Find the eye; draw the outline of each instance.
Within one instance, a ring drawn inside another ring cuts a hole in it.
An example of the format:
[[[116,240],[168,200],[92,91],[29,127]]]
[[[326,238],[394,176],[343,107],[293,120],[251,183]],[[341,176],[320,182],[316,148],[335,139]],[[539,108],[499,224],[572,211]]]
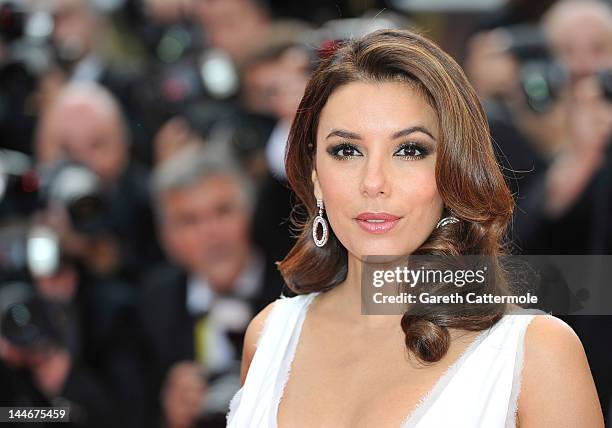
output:
[[[340,143],[342,144],[335,145],[328,148],[328,153],[334,157],[341,160],[356,156],[362,156],[358,149],[352,144],[348,143]]]
[[[395,154],[406,159],[412,160],[424,158],[428,154],[428,150],[420,144],[413,142],[403,143],[396,152]]]

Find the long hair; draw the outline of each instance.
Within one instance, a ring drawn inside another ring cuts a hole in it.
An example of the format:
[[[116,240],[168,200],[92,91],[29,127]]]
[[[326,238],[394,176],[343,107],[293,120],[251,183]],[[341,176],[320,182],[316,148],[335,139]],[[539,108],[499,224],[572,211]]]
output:
[[[423,36],[407,30],[378,30],[358,39],[348,40],[322,60],[309,81],[290,130],[286,155],[286,168],[289,184],[299,199],[293,210],[291,218],[298,240],[285,258],[277,264],[289,288],[298,294],[329,290],[345,280],[348,267],[347,251],[331,231],[326,245],[321,248],[314,245],[311,235],[312,223],[317,211],[311,175],[313,167],[319,116],[331,93],[341,86],[354,81],[407,81],[418,90],[437,113],[440,132],[435,172],[438,191],[445,205],[444,215],[451,213],[462,221],[435,230],[413,254],[454,255],[478,255],[497,256],[505,253],[505,232],[513,211],[514,202],[494,155],[487,119],[476,94],[459,65],[435,44]],[[442,307],[417,315],[406,312],[401,320],[407,347],[423,361],[436,362],[444,356],[450,344],[449,327],[477,331],[490,327],[502,317],[505,310],[498,305],[474,314],[455,314],[451,309]],[[496,264],[496,276],[503,279],[503,270]]]

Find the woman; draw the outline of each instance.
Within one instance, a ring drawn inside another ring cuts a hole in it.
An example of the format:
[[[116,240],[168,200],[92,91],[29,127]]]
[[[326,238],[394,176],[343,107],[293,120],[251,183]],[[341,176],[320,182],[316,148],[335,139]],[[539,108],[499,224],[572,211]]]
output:
[[[228,418],[229,427],[506,427],[602,427],[603,417],[582,345],[572,330],[560,320],[548,315],[507,315],[498,305],[474,316],[457,316],[441,305],[435,313],[371,317],[361,315],[361,263],[365,255],[456,254],[502,255],[504,235],[514,203],[494,158],[486,120],[475,93],[458,65],[432,42],[410,31],[382,30],[348,42],[324,59],[310,80],[293,123],[288,142],[286,167],[290,184],[306,209],[307,221],[296,222],[300,234],[294,247],[279,265],[287,285],[299,295],[276,300],[255,317],[247,329],[243,353],[242,386],[231,402]]]

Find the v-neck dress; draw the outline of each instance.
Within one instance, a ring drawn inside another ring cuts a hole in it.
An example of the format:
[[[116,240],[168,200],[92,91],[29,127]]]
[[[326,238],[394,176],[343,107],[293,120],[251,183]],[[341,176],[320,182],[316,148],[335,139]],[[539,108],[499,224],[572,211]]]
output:
[[[520,388],[523,359],[524,334],[528,325],[535,315],[545,313],[541,311],[522,310],[518,313],[505,314],[493,327],[482,331],[442,375],[431,390],[423,396],[414,410],[407,409],[408,414],[399,428],[436,428],[450,426],[457,428],[515,428],[517,405]],[[301,330],[309,306],[320,291],[292,297],[282,296],[275,301],[257,340],[257,346],[243,386],[237,391],[230,402],[227,417],[227,428],[277,428],[277,412],[296,350]]]

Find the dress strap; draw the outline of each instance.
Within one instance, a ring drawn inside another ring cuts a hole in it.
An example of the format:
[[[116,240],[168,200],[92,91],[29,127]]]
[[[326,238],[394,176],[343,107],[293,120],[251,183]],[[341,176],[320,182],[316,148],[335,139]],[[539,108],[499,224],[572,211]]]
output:
[[[545,315],[546,313],[540,310],[522,309],[514,312],[512,316],[517,318],[519,325],[517,333],[518,337],[517,336],[516,356],[513,374],[512,388],[508,406],[506,425],[509,428],[515,428],[518,414],[518,399],[520,394],[522,382],[522,375],[524,363],[524,359],[525,337],[527,328],[536,315]]]
[[[314,298],[317,292],[291,297],[282,296],[274,302],[261,330],[258,334],[256,350],[250,365],[244,384],[231,400],[227,418],[229,427],[271,427],[276,426],[276,415],[277,405],[283,387],[289,361],[297,343],[297,335],[302,324],[307,306]]]

